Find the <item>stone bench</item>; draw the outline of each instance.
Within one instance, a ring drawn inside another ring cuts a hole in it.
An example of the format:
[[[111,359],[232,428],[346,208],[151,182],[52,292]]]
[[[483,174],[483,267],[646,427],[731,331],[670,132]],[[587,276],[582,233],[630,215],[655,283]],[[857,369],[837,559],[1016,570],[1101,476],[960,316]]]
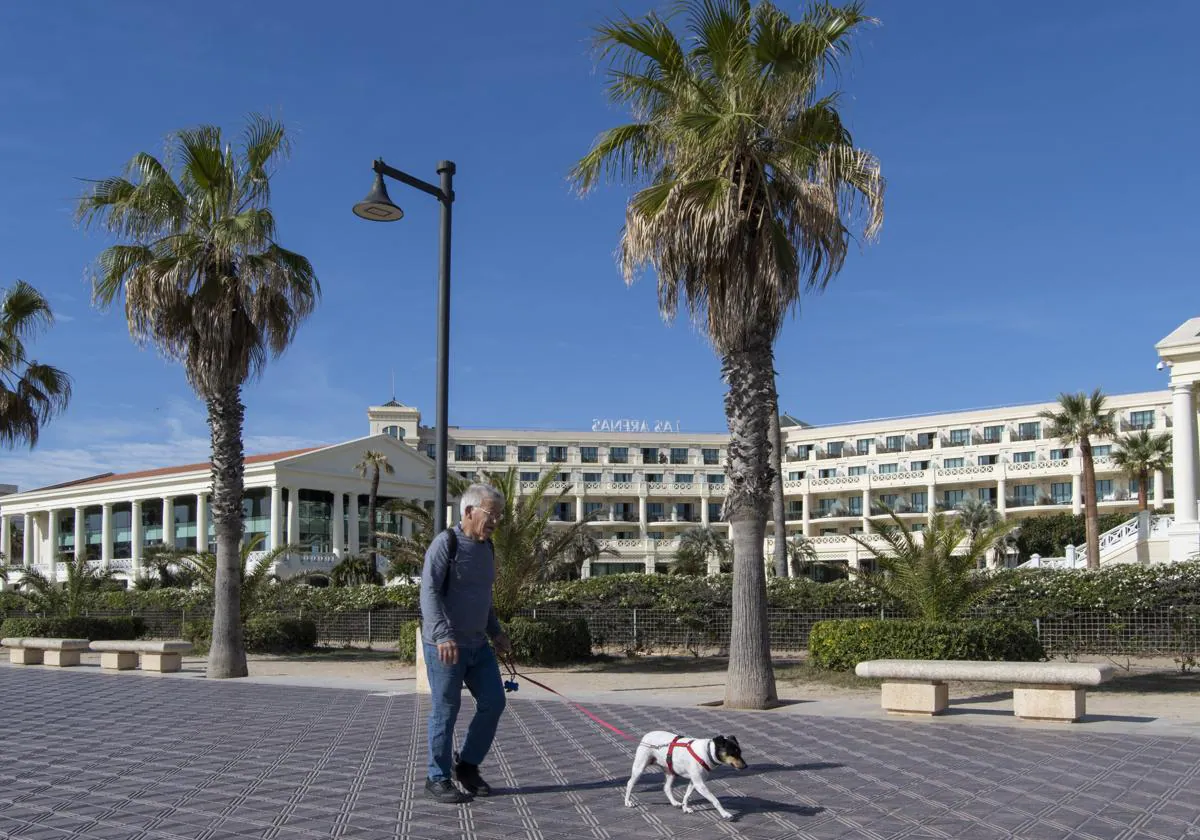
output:
[[[163,641],[133,640],[117,640],[113,641],[92,641],[89,646],[91,651],[101,653],[101,670],[130,670],[138,667],[140,659],[141,670],[167,673],[180,671],[182,666],[182,656],[192,652],[193,646],[191,642],[181,640]]]
[[[947,680],[1012,684],[1014,716],[1021,719],[1066,722],[1077,722],[1085,715],[1086,687],[1099,685],[1111,679],[1115,670],[1113,665],[1057,662],[1004,662],[937,660],[872,660],[859,663],[854,670],[859,677],[882,679],[881,706],[890,714],[937,715],[949,708]]]
[[[0,644],[9,649],[10,663],[22,665],[41,664],[57,667],[69,667],[80,665],[80,652],[88,650],[88,639],[69,639],[25,637],[0,638]]]

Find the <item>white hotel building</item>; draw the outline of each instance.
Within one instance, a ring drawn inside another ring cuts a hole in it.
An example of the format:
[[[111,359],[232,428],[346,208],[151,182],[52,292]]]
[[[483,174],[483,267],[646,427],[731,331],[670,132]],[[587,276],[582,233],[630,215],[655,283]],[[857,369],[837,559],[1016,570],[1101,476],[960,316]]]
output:
[[[1174,470],[1154,475],[1147,488],[1152,507],[1168,515],[1136,517],[1137,483],[1119,471],[1110,455],[1114,440],[1094,440],[1096,486],[1084,488],[1079,452],[1047,436],[1040,412],[1058,408],[1055,402],[813,427],[786,417],[784,478],[787,531],[811,537],[821,558],[859,568],[870,556],[850,535],[870,540],[871,516],[886,505],[919,530],[936,509],[952,511],[966,499],[984,499],[1011,520],[1058,511],[1082,512],[1084,494],[1094,490],[1101,512],[1128,512],[1131,520],[1102,543],[1101,563],[1179,561],[1200,552],[1196,478],[1200,471],[1196,392],[1200,377],[1200,317],[1184,324],[1155,347],[1170,373],[1170,390],[1108,396],[1120,433],[1144,429],[1170,432],[1174,446]],[[683,530],[696,527],[727,528],[721,517],[727,435],[654,430],[610,431],[628,424],[598,421],[587,431],[449,428],[449,466],[462,474],[516,469],[525,490],[547,470],[557,474],[555,489],[566,491],[552,513],[561,522],[597,516],[588,526],[617,554],[585,564],[584,575],[662,569],[671,559]],[[381,479],[380,498],[432,499],[434,429],[422,425],[419,409],[394,402],[368,408],[370,436],[330,446],[246,458],[246,532],[264,536],[264,549],[285,544],[305,546],[280,564],[280,575],[323,573],[365,543],[367,483],[353,469],[365,449],[384,450],[396,472]],[[0,497],[0,548],[13,566],[30,566],[61,578],[56,557],[85,553],[126,579],[142,575],[145,546],[165,542],[195,548],[200,533],[213,540],[208,507],[210,482],[207,463],[103,476]],[[380,526],[405,533],[410,523],[390,520]]]

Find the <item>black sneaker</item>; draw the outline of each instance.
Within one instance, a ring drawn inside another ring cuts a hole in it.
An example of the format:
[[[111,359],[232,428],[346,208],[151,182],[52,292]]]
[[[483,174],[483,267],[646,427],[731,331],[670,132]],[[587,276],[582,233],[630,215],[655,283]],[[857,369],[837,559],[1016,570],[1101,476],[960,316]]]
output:
[[[491,788],[480,776],[477,765],[467,763],[460,760],[457,754],[455,754],[455,763],[453,771],[454,778],[473,796],[486,797],[491,795]]]
[[[435,781],[427,779],[425,785],[427,796],[437,801],[449,804],[461,804],[470,801],[471,797],[459,790],[451,781],[443,779]]]

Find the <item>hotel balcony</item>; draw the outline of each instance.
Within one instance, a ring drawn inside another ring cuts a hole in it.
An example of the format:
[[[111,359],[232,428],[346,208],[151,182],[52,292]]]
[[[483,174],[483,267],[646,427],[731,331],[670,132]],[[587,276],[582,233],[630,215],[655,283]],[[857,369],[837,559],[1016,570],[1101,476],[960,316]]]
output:
[[[1015,442],[1037,441],[1041,439],[1041,435],[1040,430],[1036,432],[1022,432],[1016,429],[1010,430],[1010,441]]]

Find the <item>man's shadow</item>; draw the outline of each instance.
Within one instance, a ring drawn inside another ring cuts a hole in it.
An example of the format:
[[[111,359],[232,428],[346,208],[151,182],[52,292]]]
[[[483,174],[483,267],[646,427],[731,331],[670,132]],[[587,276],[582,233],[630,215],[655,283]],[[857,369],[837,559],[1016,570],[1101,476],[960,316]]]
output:
[[[508,795],[531,795],[600,789],[618,789],[622,791],[629,780],[627,776],[575,783],[546,785],[530,785],[506,788],[495,788],[496,792]],[[735,783],[740,779],[764,773],[777,773],[791,771],[814,771],[839,768],[845,765],[829,762],[810,762],[791,765],[768,763],[750,765],[745,770],[722,772],[710,775],[709,780],[719,782],[726,776]],[[650,772],[643,775],[635,789],[640,790],[662,787],[662,775]],[[798,807],[750,797],[739,797],[767,805],[776,810],[786,810],[802,814],[806,812]],[[687,780],[682,778],[676,781],[677,792],[686,788]]]

